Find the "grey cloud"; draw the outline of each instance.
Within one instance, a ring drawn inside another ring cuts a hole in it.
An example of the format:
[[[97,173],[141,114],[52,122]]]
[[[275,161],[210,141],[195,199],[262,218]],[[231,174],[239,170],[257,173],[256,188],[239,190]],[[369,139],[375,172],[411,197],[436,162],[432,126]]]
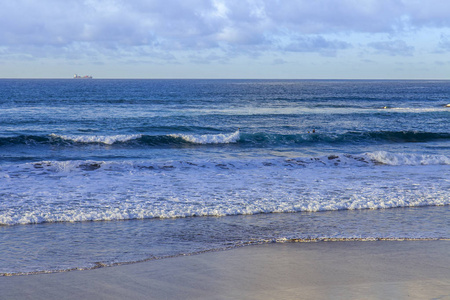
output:
[[[442,34],[440,38],[439,45],[438,43],[438,48],[442,51],[450,51],[450,36]]]
[[[385,33],[400,32],[425,27],[450,27],[450,2],[445,0],[414,1],[410,0],[338,0],[291,1],[273,0],[263,1],[270,20],[277,24],[293,31],[311,34],[318,34],[342,32]]]
[[[435,61],[435,63],[434,61],[435,65],[439,66],[443,66],[450,65],[450,61]]]
[[[408,17],[408,20],[412,26],[420,28],[421,27],[432,27],[441,28],[450,26],[450,2],[445,0],[437,0],[417,1],[413,1],[403,0],[404,7],[404,15]]]
[[[287,61],[281,58],[276,58],[278,59],[274,59],[272,62],[273,65],[282,65],[287,63]]]
[[[209,64],[212,62],[218,62],[222,64],[227,64],[228,62],[227,58],[222,55],[219,55],[214,53],[205,56],[195,55],[190,55],[189,58],[192,63],[201,64]]]
[[[379,53],[387,54],[391,56],[410,56],[412,55],[414,51],[414,47],[410,46],[405,42],[401,40],[395,40],[393,41],[384,41],[369,43],[368,46],[374,49]]]
[[[330,0],[300,1],[290,2],[278,0],[275,0],[266,2],[266,9],[270,17],[274,22],[283,26],[292,31],[310,34],[319,34],[341,32],[390,32],[401,15],[402,8],[398,1],[360,1],[348,0],[336,1]]]
[[[342,41],[336,40],[328,40],[319,35],[314,37],[300,37],[294,42],[285,47],[284,50],[294,52],[319,52],[324,55],[329,56],[334,56],[337,50],[340,50],[350,48],[351,46],[350,44]]]

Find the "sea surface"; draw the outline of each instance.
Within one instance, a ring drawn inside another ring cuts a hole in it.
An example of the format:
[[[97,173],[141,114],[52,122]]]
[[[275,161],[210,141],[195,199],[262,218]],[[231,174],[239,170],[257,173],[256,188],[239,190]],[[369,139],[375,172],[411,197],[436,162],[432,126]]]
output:
[[[90,268],[191,254],[261,243],[334,240],[423,239],[450,239],[450,106],[450,81],[278,80],[76,80],[0,79],[0,275],[28,274]]]

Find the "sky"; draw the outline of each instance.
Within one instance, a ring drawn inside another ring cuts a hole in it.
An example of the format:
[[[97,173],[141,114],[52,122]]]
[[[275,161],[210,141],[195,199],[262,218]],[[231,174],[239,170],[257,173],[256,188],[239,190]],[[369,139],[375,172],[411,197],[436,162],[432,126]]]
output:
[[[74,74],[91,75],[95,78],[256,78],[279,79],[450,79],[450,1],[444,0],[157,0],[0,0],[0,78],[71,78]]]

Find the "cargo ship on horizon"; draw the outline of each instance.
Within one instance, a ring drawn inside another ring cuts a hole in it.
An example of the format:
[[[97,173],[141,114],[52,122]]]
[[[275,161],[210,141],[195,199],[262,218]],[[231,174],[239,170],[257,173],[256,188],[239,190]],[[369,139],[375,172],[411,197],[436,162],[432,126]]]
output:
[[[92,79],[93,77],[89,75],[81,76],[80,76],[76,74],[74,74],[73,78],[76,79]]]

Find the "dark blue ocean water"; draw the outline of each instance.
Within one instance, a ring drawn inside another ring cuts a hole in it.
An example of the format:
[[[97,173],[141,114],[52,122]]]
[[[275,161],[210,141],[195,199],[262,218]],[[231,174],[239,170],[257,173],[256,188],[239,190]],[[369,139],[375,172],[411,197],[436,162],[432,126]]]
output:
[[[17,273],[93,267],[98,262],[109,264],[191,253],[260,242],[305,239],[450,238],[450,106],[450,81],[188,80],[24,80],[2,79],[0,83],[0,219],[1,251],[0,273]]]

